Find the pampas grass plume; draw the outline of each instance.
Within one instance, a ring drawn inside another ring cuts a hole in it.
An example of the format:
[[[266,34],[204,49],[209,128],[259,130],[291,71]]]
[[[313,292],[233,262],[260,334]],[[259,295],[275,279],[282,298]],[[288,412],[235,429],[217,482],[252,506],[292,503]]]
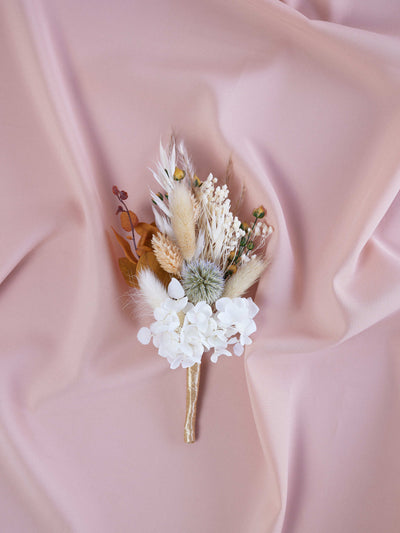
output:
[[[240,297],[256,282],[269,263],[267,259],[260,259],[255,257],[240,266],[235,274],[234,274],[226,281],[223,294],[223,297],[235,298]]]
[[[168,294],[166,289],[163,284],[155,275],[150,269],[146,269],[144,268],[137,274],[137,278],[139,287],[139,294],[142,298],[145,303],[153,310],[158,307],[168,298]]]
[[[188,261],[192,258],[196,250],[195,221],[193,203],[190,190],[182,183],[177,183],[170,195],[171,223],[176,240],[184,259]]]

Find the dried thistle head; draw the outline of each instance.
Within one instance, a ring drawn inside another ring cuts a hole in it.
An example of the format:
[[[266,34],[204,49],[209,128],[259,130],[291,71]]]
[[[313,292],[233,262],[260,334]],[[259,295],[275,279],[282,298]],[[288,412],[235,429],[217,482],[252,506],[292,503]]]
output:
[[[152,246],[156,257],[162,269],[167,272],[180,277],[180,273],[183,261],[182,255],[178,247],[168,236],[161,233],[153,235]]]
[[[224,278],[222,270],[215,264],[210,261],[199,259],[185,265],[182,270],[182,284],[189,301],[195,304],[202,300],[211,305],[221,296],[224,288]]]

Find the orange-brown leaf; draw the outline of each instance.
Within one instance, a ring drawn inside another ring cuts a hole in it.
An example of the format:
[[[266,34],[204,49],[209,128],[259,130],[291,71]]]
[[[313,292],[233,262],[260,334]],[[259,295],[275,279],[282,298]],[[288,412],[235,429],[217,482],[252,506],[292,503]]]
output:
[[[114,230],[114,228],[112,228],[118,242],[120,244],[124,251],[126,258],[130,260],[133,263],[137,263],[137,259],[133,254],[132,250],[128,241]]]
[[[130,232],[132,230],[131,225],[127,211],[123,211],[120,215],[120,219],[122,228],[126,231]],[[137,226],[139,222],[137,215],[133,212],[129,210],[129,214],[132,222],[133,227]]]
[[[145,250],[147,247],[149,252],[153,249],[151,243],[153,235],[159,232],[158,228],[155,225],[146,223],[139,223],[135,229],[140,236],[138,244],[138,249]]]
[[[153,251],[149,251],[143,253],[140,257],[137,266],[136,272],[139,273],[141,269],[146,268],[150,269],[166,287],[167,287],[171,279],[171,275],[164,271],[161,267],[157,260],[155,255]]]
[[[138,285],[136,275],[137,264],[133,263],[126,257],[123,257],[118,259],[120,270],[125,280],[129,286],[138,288]]]
[[[141,222],[136,225],[135,229],[138,234],[142,237],[147,234],[150,233],[151,235],[158,232],[159,231],[157,227],[154,223],[150,224],[149,224],[145,222]]]
[[[153,250],[151,246],[145,245],[138,245],[136,252],[139,257],[140,258],[142,254],[148,252],[152,252]]]

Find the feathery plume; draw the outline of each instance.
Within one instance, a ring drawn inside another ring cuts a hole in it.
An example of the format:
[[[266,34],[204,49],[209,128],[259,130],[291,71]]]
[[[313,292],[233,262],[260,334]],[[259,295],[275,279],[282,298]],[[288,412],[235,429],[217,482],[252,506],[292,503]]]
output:
[[[151,270],[147,268],[142,268],[137,275],[137,279],[139,287],[140,294],[147,305],[153,310],[158,307],[168,298],[168,294],[163,284],[155,275]]]
[[[170,240],[168,236],[161,233],[153,234],[152,244],[155,255],[160,265],[165,272],[179,276],[183,261],[182,255],[177,245]]]
[[[191,159],[187,151],[184,141],[181,141],[177,147],[177,158],[178,164],[184,169],[191,181],[195,175],[195,170]]]
[[[171,214],[171,223],[176,241],[181,251],[183,257],[187,262],[192,258],[196,250],[195,222],[193,204],[191,193],[188,188],[182,184],[177,184],[169,197]]]
[[[234,298],[242,296],[258,279],[268,265],[268,260],[264,259],[260,259],[254,256],[250,261],[241,265],[236,272],[226,281],[223,294],[223,297]]]
[[[173,238],[173,231],[172,227],[168,218],[164,216],[158,211],[157,210],[153,204],[153,212],[155,219],[156,226],[157,226],[160,231],[161,232],[167,235],[169,236],[167,237]]]

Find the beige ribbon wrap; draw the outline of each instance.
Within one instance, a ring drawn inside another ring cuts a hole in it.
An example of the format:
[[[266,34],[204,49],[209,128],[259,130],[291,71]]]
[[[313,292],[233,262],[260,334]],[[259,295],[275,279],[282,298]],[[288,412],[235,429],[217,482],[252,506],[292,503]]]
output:
[[[194,443],[196,438],[196,414],[200,380],[200,363],[197,363],[187,369],[186,405],[186,416],[184,430],[184,437],[185,443]]]

